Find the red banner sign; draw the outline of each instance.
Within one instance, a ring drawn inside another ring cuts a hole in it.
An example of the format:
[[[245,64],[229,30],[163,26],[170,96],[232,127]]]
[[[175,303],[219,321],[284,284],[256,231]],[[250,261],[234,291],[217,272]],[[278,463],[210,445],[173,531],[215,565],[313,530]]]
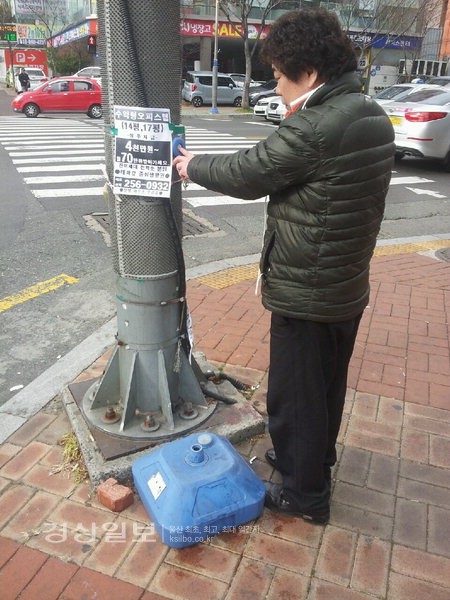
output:
[[[12,49],[13,61],[15,67],[34,67],[41,68],[47,76],[48,74],[46,51],[33,49]],[[7,70],[11,66],[10,59],[10,52],[5,52],[5,61]]]

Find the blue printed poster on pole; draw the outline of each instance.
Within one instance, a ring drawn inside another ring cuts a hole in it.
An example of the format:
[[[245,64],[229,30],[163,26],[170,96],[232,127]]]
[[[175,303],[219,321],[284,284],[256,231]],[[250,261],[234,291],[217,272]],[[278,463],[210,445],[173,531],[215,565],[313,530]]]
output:
[[[114,106],[114,129],[115,135],[114,170],[113,188],[116,194],[156,197],[170,197],[172,172],[172,138],[169,126],[170,120],[170,109]]]

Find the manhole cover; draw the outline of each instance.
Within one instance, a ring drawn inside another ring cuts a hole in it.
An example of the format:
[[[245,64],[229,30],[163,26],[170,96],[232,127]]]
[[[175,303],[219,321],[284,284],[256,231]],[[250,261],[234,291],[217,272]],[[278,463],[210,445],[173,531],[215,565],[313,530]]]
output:
[[[439,250],[438,249],[435,254],[438,259],[448,262],[450,262],[450,248],[444,248]]]
[[[182,225],[183,229],[183,238],[195,237],[200,236],[205,236],[219,231],[219,228],[215,226],[205,219],[196,215],[189,209],[182,209],[183,219]],[[91,213],[90,217],[94,219],[99,225],[109,233],[110,225],[110,218],[109,213]]]

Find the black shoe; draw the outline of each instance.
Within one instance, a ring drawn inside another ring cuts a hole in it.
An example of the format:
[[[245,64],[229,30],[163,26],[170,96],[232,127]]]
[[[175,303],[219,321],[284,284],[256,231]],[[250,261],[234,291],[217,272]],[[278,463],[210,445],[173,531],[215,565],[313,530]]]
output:
[[[315,512],[298,508],[288,497],[281,485],[270,483],[266,483],[265,507],[274,512],[291,516],[303,518],[305,520],[317,524],[326,525],[329,520],[329,510],[325,510],[322,512]]]

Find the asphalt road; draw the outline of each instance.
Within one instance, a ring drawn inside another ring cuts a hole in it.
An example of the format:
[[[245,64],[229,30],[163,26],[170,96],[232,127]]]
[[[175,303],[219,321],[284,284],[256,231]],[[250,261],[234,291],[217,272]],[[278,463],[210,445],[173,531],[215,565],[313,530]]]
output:
[[[47,184],[31,184],[13,161],[10,143],[3,142],[0,148],[0,168],[3,174],[0,195],[0,299],[13,298],[12,305],[0,312],[0,404],[6,401],[114,315],[115,274],[112,268],[111,254],[101,230],[94,229],[86,218],[95,212],[107,212],[101,194],[53,197],[41,193]],[[212,197],[211,193],[197,190],[191,184],[184,194],[184,207],[198,227],[197,233],[184,239],[185,262],[188,268],[227,258],[259,253],[264,222],[264,202],[237,204]],[[414,236],[445,234],[450,232],[449,173],[444,173],[438,163],[405,159],[395,168],[380,238],[407,238]],[[195,135],[199,135],[199,147],[209,144],[208,135],[224,148],[230,133],[233,140],[241,138],[248,146],[267,136],[274,126],[253,117],[234,119],[223,116],[184,117],[189,145],[195,146]],[[60,116],[27,119],[22,115],[14,116],[10,108],[11,96],[0,90],[0,127],[11,127],[16,131],[32,131],[37,125],[52,129],[61,126]],[[63,144],[82,143],[86,136],[101,132],[102,123],[93,121],[82,115],[71,115],[67,126],[68,132]],[[38,286],[64,275],[68,277],[64,284],[44,294]],[[80,127],[78,134],[69,132]],[[64,173],[64,162],[59,166]]]

